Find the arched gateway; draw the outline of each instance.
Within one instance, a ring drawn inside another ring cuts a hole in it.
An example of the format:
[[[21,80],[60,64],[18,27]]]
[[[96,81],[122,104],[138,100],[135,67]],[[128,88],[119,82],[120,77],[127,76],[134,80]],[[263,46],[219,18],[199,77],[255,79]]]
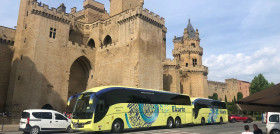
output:
[[[87,87],[88,81],[89,76],[92,68],[90,62],[86,57],[82,56],[80,57],[74,61],[70,69],[69,85],[68,88],[68,98],[78,93],[85,91]],[[67,112],[71,112],[74,106],[74,103],[70,103],[73,105],[71,105],[67,108]],[[75,101],[74,99],[73,101]]]

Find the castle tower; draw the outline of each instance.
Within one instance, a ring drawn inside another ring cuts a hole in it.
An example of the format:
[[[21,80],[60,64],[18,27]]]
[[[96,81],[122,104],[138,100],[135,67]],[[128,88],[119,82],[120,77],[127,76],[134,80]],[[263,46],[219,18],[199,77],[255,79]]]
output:
[[[141,6],[142,7],[144,3],[144,0],[110,0],[110,16],[113,16],[122,12],[126,10],[136,8],[137,6]]]
[[[12,118],[19,118],[16,113],[20,113],[23,109],[42,108],[43,105],[51,104],[56,110],[61,111],[65,109],[67,97],[67,81],[65,78],[69,77],[68,71],[68,67],[64,67],[61,65],[67,65],[68,61],[57,57],[62,57],[61,54],[68,58],[67,54],[65,51],[65,46],[68,42],[71,21],[72,23],[75,18],[71,15],[65,13],[65,6],[62,4],[58,9],[52,8],[50,10],[49,6],[35,0],[21,0],[14,46],[15,50],[12,62],[8,95],[6,105],[7,103],[7,111],[14,113]],[[58,74],[60,78],[56,76]],[[57,71],[61,69],[62,71]]]
[[[189,19],[187,27],[184,29],[184,33],[182,37],[175,37],[173,41],[174,43],[174,48],[173,52],[174,60],[175,60],[179,63],[180,77],[180,92],[183,93],[191,95],[189,96],[198,97],[206,97],[208,96],[207,89],[207,81],[208,69],[206,66],[202,65],[202,61],[203,49],[200,45],[200,41],[198,29],[194,30],[194,29],[191,23],[190,19]]]

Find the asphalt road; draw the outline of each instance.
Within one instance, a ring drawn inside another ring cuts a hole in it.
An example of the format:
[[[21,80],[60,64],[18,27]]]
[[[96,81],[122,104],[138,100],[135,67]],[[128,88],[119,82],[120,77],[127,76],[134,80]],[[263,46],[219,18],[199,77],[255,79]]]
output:
[[[163,127],[154,128],[137,130],[130,130],[123,132],[126,134],[241,134],[244,130],[244,125],[248,125],[250,126],[250,130],[253,130],[253,126],[254,122],[252,123],[245,123],[241,122],[243,123],[237,123],[217,124],[213,125],[197,126],[183,126],[182,128],[166,129]],[[264,134],[266,134],[265,131],[265,124],[258,122],[259,123],[254,123],[256,124],[263,130]],[[22,132],[6,132],[3,134],[22,134]],[[56,132],[53,134],[65,134],[62,132]],[[88,133],[84,133],[80,132],[80,134],[86,134]]]

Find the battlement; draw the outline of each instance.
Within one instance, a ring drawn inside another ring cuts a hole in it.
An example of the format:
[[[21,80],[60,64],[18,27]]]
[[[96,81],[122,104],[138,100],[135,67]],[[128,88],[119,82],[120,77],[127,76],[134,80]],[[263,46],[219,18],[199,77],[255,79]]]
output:
[[[228,84],[224,82],[212,81],[208,80],[208,84],[220,85],[225,86]]]
[[[68,41],[68,44],[64,47],[74,48],[78,48],[90,50],[92,50],[94,49],[83,44],[75,43],[77,42]]]
[[[203,65],[198,65],[194,66],[187,66],[189,67],[183,66],[179,69],[184,72],[203,72],[208,74],[208,67],[207,67]]]
[[[173,56],[175,56],[181,54],[190,53],[188,52],[192,53],[196,53],[202,55],[203,55],[203,48],[201,47],[185,46],[181,47],[176,48],[178,49],[173,49],[172,52]]]
[[[0,37],[0,44],[13,46],[14,45],[14,41],[12,40],[10,40],[4,39]]]
[[[167,59],[163,61],[163,65],[166,66],[179,66],[179,62],[176,60]]]
[[[148,22],[158,26],[161,27],[165,25],[165,19],[156,14],[152,12],[147,9],[143,9],[143,8],[139,6],[133,9],[127,10],[115,16],[116,17],[118,17],[117,22],[120,23],[120,24],[130,20],[136,17],[139,17],[144,20]]]
[[[229,78],[231,79],[225,79],[226,83],[228,81],[237,82],[238,80],[234,78]]]
[[[74,21],[75,16],[74,16],[71,14],[70,14],[63,12],[59,12],[57,8],[53,8],[52,6],[51,10],[48,5],[42,4],[41,2],[37,2],[36,0],[34,1],[32,1],[31,9],[31,13],[34,14],[49,18],[59,21],[66,23],[70,23],[73,19]]]
[[[150,19],[152,19],[157,22],[163,25],[165,25],[165,19],[162,17],[161,17],[153,12],[148,10],[149,9],[143,9],[145,10],[141,10],[143,15],[144,15]]]
[[[4,39],[2,40],[7,40],[14,41],[15,40],[15,36],[16,30],[14,29],[2,26],[0,26],[0,38]]]

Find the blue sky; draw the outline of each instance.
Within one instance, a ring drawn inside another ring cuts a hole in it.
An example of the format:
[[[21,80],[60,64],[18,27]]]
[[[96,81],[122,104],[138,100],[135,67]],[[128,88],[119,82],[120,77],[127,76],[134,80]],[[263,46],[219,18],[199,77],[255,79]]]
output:
[[[269,82],[280,83],[280,52],[280,9],[280,0],[225,0],[158,0],[145,0],[144,7],[165,18],[168,30],[167,37],[167,58],[172,58],[172,53],[173,45],[172,40],[174,36],[182,36],[184,28],[187,26],[187,20],[190,18],[194,27],[199,29],[201,40],[201,45],[204,49],[203,64],[209,67],[209,71],[208,80],[223,81],[228,78],[235,78],[247,81],[251,81],[256,74],[263,73]],[[7,0],[1,1],[0,10],[0,17],[1,15],[0,25],[11,27],[16,27],[18,11],[20,0]],[[58,7],[60,3],[65,3],[68,13],[72,7],[76,7],[81,11],[83,0],[41,0],[42,2],[54,7]],[[109,13],[109,0],[96,0],[105,4],[105,7]]]

